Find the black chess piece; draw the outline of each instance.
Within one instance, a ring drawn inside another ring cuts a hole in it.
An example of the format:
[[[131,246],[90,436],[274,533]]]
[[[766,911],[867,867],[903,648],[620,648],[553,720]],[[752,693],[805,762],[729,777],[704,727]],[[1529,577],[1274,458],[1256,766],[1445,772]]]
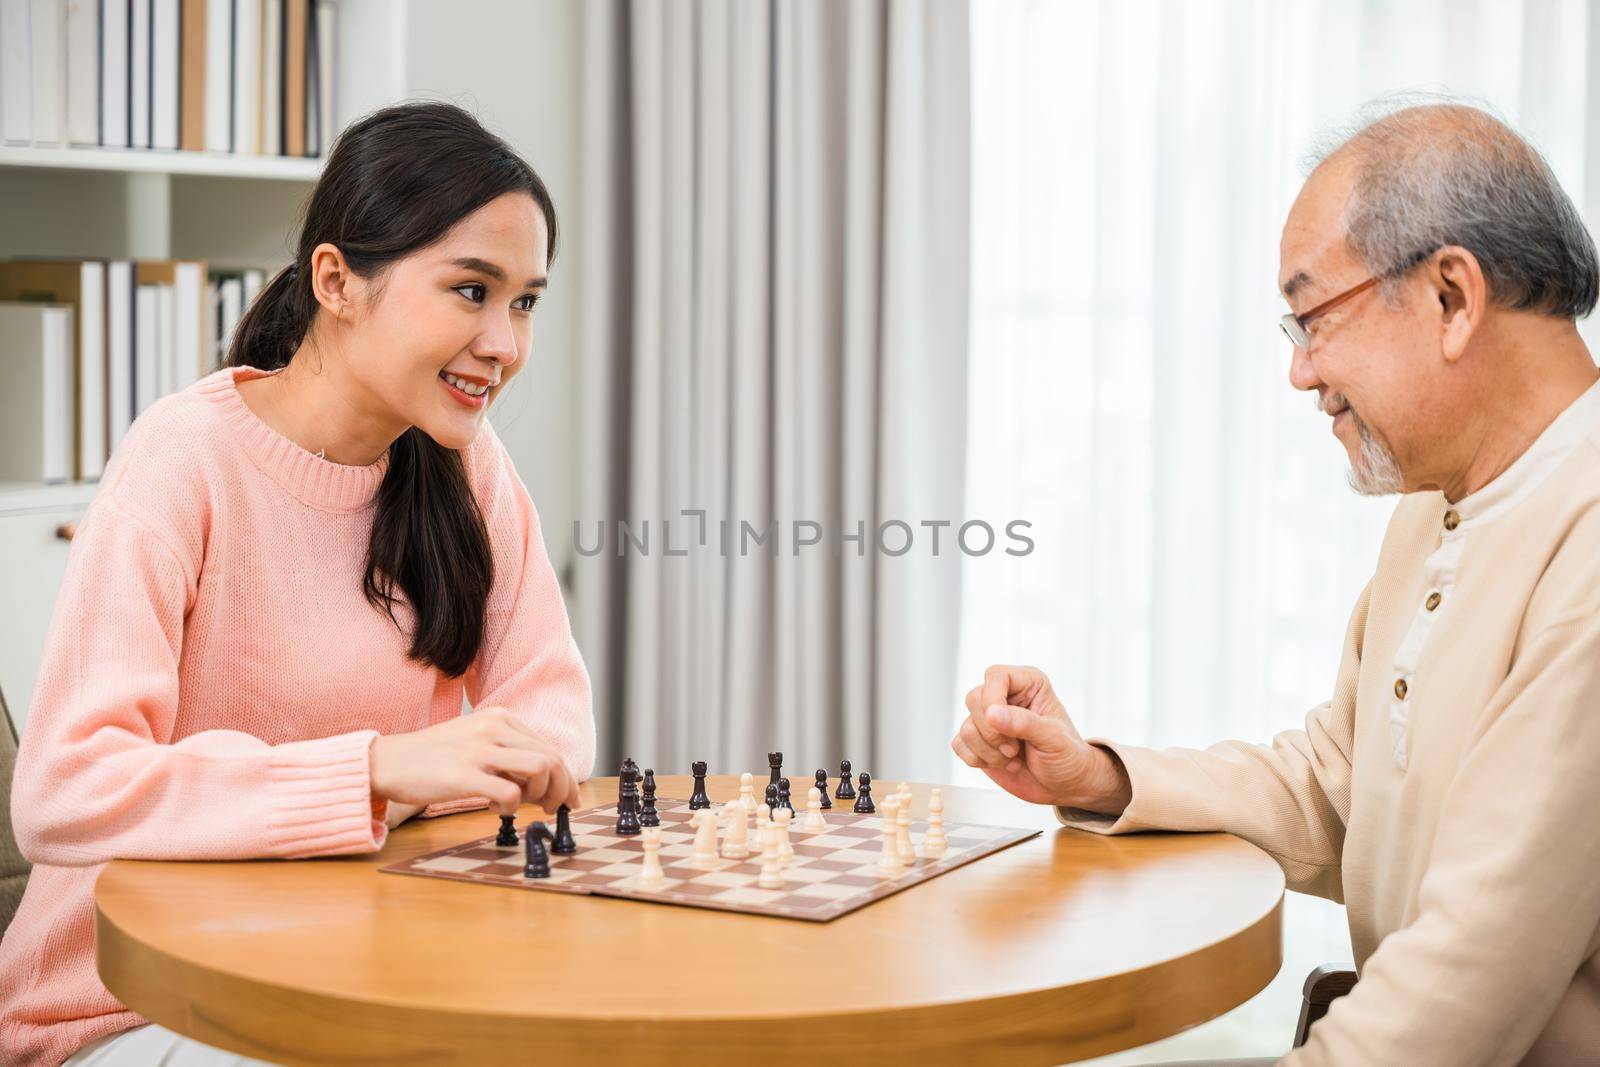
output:
[[[850,760],[842,760],[840,766],[840,774],[839,783],[835,795],[838,800],[851,800],[855,798],[856,794],[852,784],[851,764]]]
[[[576,843],[570,828],[570,808],[566,805],[562,805],[558,808],[555,833],[550,851],[557,854],[574,854],[577,850]]]
[[[772,752],[768,754],[768,759],[770,771],[769,784],[774,787],[778,786],[782,767],[783,757],[781,752]]]
[[[496,847],[515,847],[519,842],[515,824],[515,815],[500,815],[500,827],[495,842]]]
[[[640,825],[646,827],[655,827],[660,825],[660,821],[656,806],[656,785],[652,768],[644,770],[642,806],[640,813]]]
[[[793,816],[797,814],[791,800],[791,789],[788,777],[784,777],[779,779],[778,794],[778,808],[787,809]]]
[[[629,756],[624,760],[619,771],[619,783],[618,806],[621,807],[627,786],[630,781],[637,784],[639,772],[638,764]]]
[[[550,863],[545,841],[551,836],[547,826],[542,822],[532,822],[524,833],[526,852],[524,877],[532,879],[546,879],[550,877]]]
[[[620,790],[617,808],[617,821],[615,832],[619,835],[638,835],[642,828],[640,817],[638,777],[638,768],[632,759],[626,759],[622,767],[620,778]]]
[[[824,769],[817,769],[815,779],[815,786],[819,792],[821,800],[821,808],[825,810],[831,809],[832,805],[828,783],[827,774]]]
[[[858,814],[874,814],[876,810],[871,793],[871,775],[867,772],[862,772],[859,776],[859,793],[855,801],[853,811]]]
[[[773,815],[779,807],[779,787],[774,784],[768,784],[765,788],[764,801],[768,809],[769,816]]]
[[[689,810],[699,810],[711,807],[711,801],[706,792],[705,782],[707,771],[707,765],[705,761],[695,761],[692,765],[692,772],[694,776],[693,790],[689,802]]]

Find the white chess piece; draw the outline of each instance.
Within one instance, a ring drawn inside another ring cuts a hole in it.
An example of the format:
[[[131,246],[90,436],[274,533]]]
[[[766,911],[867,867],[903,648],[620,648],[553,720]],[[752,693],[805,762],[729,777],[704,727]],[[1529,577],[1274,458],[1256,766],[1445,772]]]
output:
[[[762,828],[772,824],[772,819],[771,812],[766,804],[763,802],[758,804],[754,810],[755,814],[755,824],[759,835]]]
[[[896,845],[899,858],[903,864],[910,864],[917,858],[912,843],[910,827],[911,823],[911,796],[908,792],[897,795],[895,801]]]
[[[782,866],[778,858],[777,827],[769,821],[761,826],[759,841],[762,852],[762,863],[757,883],[759,888],[770,889],[781,889],[784,885]]]
[[[890,793],[879,807],[882,823],[880,856],[876,870],[879,877],[891,877],[897,875],[903,867],[898,848],[896,812],[899,805],[899,796]]]
[[[943,825],[942,789],[935,787],[931,791],[929,803],[928,828],[922,840],[921,855],[925,858],[937,858],[943,855],[947,848],[947,840]]]
[[[695,812],[691,819],[691,825],[696,829],[690,865],[698,869],[711,870],[718,866],[716,830],[716,817],[710,809],[700,809]]]
[[[739,802],[744,808],[747,814],[755,813],[757,802],[754,796],[752,773],[746,772],[741,774],[740,785]]]
[[[637,879],[639,886],[647,888],[657,888],[664,884],[665,878],[660,859],[661,839],[661,831],[659,827],[648,827],[643,829],[641,837],[644,851],[643,868]]]
[[[725,804],[722,810],[724,823],[721,855],[728,859],[743,859],[749,855],[748,840],[748,828],[749,814],[739,801],[730,801]]]
[[[822,814],[821,799],[821,791],[814,786],[809,789],[806,810],[796,825],[796,829],[805,833],[815,833],[825,831],[827,827],[826,820]]]
[[[790,840],[792,813],[788,808],[780,808],[776,814],[775,824],[778,841],[778,856],[780,864],[786,865],[792,861],[795,854]]]

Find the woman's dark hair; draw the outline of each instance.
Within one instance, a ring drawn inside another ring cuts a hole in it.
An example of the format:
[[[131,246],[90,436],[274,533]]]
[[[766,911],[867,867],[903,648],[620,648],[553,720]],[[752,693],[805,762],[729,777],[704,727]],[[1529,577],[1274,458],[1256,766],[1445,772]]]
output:
[[[350,125],[338,137],[307,204],[293,263],[271,280],[242,317],[225,364],[273,370],[287,365],[308,333],[319,306],[310,289],[310,254],[322,242],[336,245],[355,275],[374,279],[397,260],[437,242],[460,220],[501,195],[519,191],[533,197],[547,223],[549,260],[556,254],[557,224],[553,205],[543,181],[515,151],[459,106],[433,102],[400,104],[379,110]],[[411,606],[416,625],[408,655],[457,678],[472,665],[483,637],[485,606],[492,582],[493,561],[486,525],[467,478],[460,452],[442,446],[413,426],[392,444],[372,526],[363,585],[367,600],[394,619],[395,588]]]

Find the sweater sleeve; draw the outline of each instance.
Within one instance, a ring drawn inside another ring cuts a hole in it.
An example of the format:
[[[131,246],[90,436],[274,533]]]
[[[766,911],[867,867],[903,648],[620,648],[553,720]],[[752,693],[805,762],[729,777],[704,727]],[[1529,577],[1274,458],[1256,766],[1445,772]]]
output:
[[[483,503],[493,551],[495,575],[486,612],[484,637],[478,658],[466,677],[467,697],[473,707],[503,707],[526,724],[562,756],[569,772],[580,782],[592,775],[596,744],[589,678],[571,630],[561,590],[545,547],[536,508],[497,439],[485,426],[484,459],[491,480]],[[485,808],[486,798],[472,797],[427,806],[420,815],[428,817]]]
[[[1340,862],[1349,813],[1355,706],[1363,635],[1370,595],[1370,583],[1352,612],[1332,699],[1310,711],[1303,730],[1283,731],[1267,746],[1227,740],[1203,750],[1175,748],[1156,750],[1093,738],[1089,741],[1116,754],[1128,771],[1133,799],[1119,818],[1076,809],[1057,808],[1058,817],[1068,826],[1108,834],[1145,830],[1220,831],[1236,835],[1269,852],[1282,868],[1289,888],[1343,902]]]
[[[1358,984],[1312,1030],[1308,1043],[1283,1061],[1293,1067],[1362,1063],[1449,1063],[1465,1067],[1514,1064],[1521,1061],[1549,1021],[1583,959],[1593,951],[1600,918],[1600,834],[1593,831],[1594,813],[1600,810],[1600,714],[1600,614],[1590,610],[1542,629],[1528,640],[1482,717],[1445,800],[1410,923],[1387,935],[1363,966]]]
[[[235,730],[209,730],[172,740],[178,705],[178,671],[187,607],[192,601],[199,574],[156,531],[103,494],[90,508],[73,539],[15,769],[11,807],[19,848],[33,863],[82,867],[117,859],[209,860],[327,855],[375,850],[386,840],[383,806],[370,796],[369,752],[375,730],[276,745]]]

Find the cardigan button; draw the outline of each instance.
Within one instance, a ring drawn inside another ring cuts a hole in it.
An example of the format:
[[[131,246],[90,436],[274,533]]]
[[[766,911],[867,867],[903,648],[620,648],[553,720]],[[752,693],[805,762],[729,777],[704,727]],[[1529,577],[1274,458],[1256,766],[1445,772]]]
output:
[[[1407,683],[1404,678],[1396,679],[1394,690],[1396,697],[1402,700],[1406,698],[1408,690]]]
[[[1425,602],[1425,609],[1430,612],[1435,611],[1441,602],[1441,594],[1434,590],[1427,598]]]
[[[1453,531],[1458,527],[1460,520],[1458,513],[1453,509],[1446,512],[1443,521],[1444,528],[1448,531]]]

